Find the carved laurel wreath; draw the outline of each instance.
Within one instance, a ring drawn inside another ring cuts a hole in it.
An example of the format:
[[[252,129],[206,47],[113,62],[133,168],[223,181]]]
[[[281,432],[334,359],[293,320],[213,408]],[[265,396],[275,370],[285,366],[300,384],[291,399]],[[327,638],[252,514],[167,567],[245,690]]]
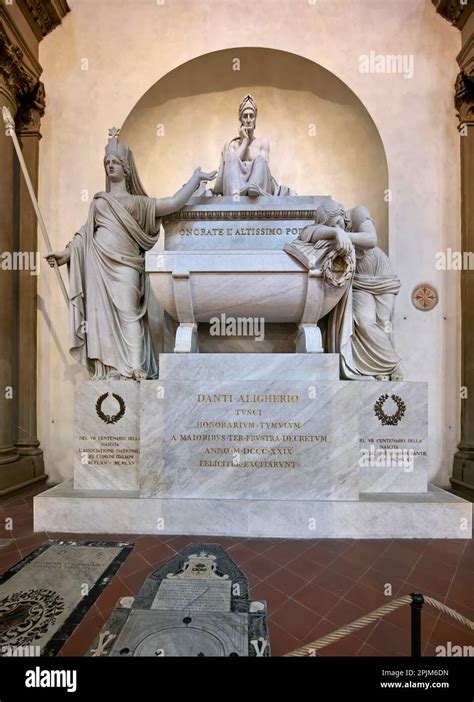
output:
[[[389,425],[396,426],[405,414],[406,410],[406,406],[402,399],[398,396],[393,394],[390,397],[397,405],[397,409],[395,413],[391,415],[386,414],[383,409],[384,404],[389,397],[389,394],[385,394],[380,396],[374,405],[374,412],[378,419],[381,421],[382,425]]]
[[[103,421],[107,424],[112,424],[117,422],[124,416],[126,407],[125,403],[122,397],[115,393],[111,394],[115,398],[119,405],[119,411],[113,415],[109,415],[104,413],[101,408],[102,404],[109,394],[110,393],[106,392],[98,398],[95,406],[96,412],[99,417]]]

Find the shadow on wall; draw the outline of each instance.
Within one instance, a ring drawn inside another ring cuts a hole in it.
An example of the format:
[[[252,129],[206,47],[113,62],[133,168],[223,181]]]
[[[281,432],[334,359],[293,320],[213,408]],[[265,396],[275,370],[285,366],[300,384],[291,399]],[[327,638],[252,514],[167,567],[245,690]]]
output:
[[[260,48],[237,48],[205,54],[178,67],[154,84],[134,106],[122,127],[121,140],[133,149],[141,178],[150,195],[161,197],[171,195],[187,180],[198,165],[207,170],[217,168],[223,143],[238,134],[238,106],[246,91],[254,96],[258,105],[257,134],[267,136],[270,142],[270,160],[272,172],[278,181],[289,185],[300,195],[330,195],[349,208],[361,203],[368,206],[376,223],[380,248],[388,249],[388,204],[384,197],[388,184],[388,171],[384,148],[378,131],[366,108],[346,84],[324,68],[301,56],[277,50]]]

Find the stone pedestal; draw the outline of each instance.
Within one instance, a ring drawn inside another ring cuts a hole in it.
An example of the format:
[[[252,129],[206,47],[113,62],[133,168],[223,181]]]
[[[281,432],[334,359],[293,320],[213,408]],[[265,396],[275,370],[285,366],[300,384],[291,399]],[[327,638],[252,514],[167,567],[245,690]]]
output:
[[[74,488],[89,490],[139,490],[139,401],[140,385],[133,381],[118,381],[81,381],[76,385],[74,423]]]
[[[471,505],[463,500],[427,484],[427,386],[423,383],[338,380],[338,355],[320,354],[161,354],[159,381],[84,383],[79,390],[76,421],[82,432],[77,451],[111,450],[99,442],[109,429],[101,414],[112,420],[124,409],[116,397],[112,408],[104,405],[111,400],[110,393],[122,397],[127,411],[114,424],[106,439],[128,448],[117,436],[133,436],[138,420],[133,408],[140,402],[140,466],[125,466],[111,460],[100,466],[80,462],[75,465],[75,488],[65,484],[35,497],[35,526],[36,530],[79,532],[83,531],[289,537],[390,538],[471,538]],[[119,422],[132,422],[126,432]]]

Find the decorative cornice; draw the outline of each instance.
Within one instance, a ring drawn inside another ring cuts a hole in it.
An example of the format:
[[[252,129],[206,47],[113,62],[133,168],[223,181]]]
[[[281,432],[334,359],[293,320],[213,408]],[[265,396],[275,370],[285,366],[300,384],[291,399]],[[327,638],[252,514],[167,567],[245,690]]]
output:
[[[0,78],[6,89],[15,99],[19,96],[26,95],[35,89],[41,73],[41,66],[29,50],[6,13],[0,7]]]
[[[70,10],[66,0],[15,0],[18,6],[26,19],[37,39],[40,41],[60,24],[63,18]]]
[[[191,210],[184,208],[182,210],[163,217],[164,222],[179,220],[189,221],[194,220],[203,221],[210,220],[214,221],[241,220],[245,221],[250,220],[258,221],[265,220],[313,220],[315,209],[287,210],[210,210]]]
[[[470,0],[465,3],[460,0],[432,0],[437,12],[448,21],[459,29],[462,29],[466,23],[473,9],[474,3]]]

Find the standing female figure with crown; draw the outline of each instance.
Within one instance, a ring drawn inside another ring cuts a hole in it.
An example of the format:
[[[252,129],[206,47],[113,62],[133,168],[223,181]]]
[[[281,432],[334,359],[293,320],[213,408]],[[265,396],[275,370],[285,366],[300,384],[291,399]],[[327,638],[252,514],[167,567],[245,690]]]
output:
[[[137,380],[158,377],[158,366],[152,344],[147,313],[149,282],[144,269],[144,254],[154,246],[158,240],[161,218],[182,208],[202,182],[213,179],[217,173],[204,173],[198,168],[186,184],[171,197],[158,199],[147,196],[139,179],[131,150],[118,142],[118,129],[109,130],[110,137],[105,152],[106,192],[96,193],[91,204],[87,221],[79,230],[63,251],[53,252],[46,257],[51,266],[67,264],[69,269],[70,349],[72,356],[88,369],[93,379],[130,378]]]

